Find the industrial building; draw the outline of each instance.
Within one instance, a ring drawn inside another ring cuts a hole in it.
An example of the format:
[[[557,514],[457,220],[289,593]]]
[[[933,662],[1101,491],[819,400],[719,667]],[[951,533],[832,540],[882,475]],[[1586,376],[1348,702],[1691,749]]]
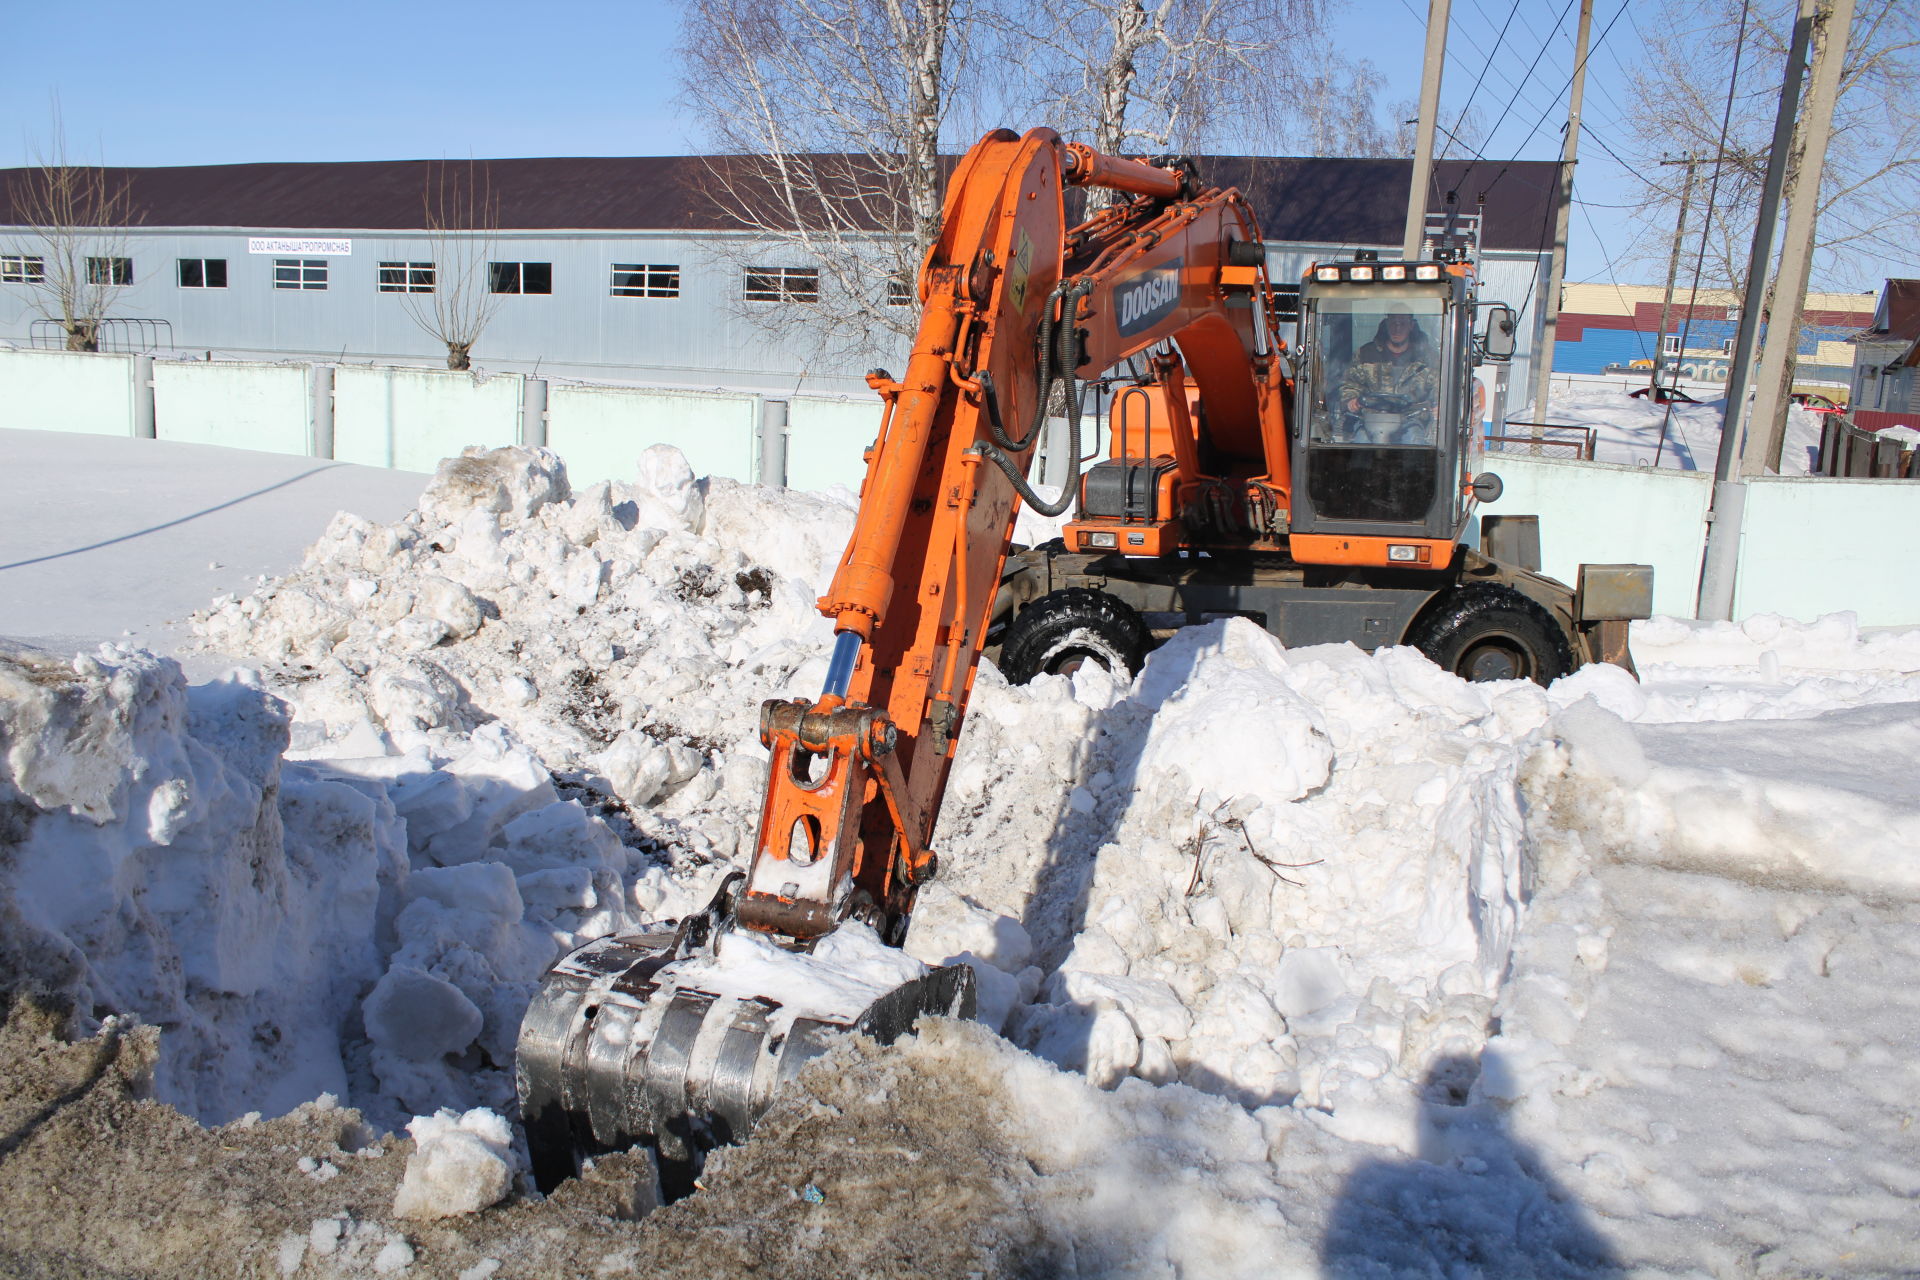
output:
[[[1683,379],[1706,382],[1727,381],[1740,317],[1741,296],[1728,290],[1677,290],[1670,299],[1664,287],[1592,282],[1565,284],[1557,323],[1553,368],[1559,373],[1598,374],[1632,368],[1636,362],[1679,362]],[[1872,294],[1809,293],[1806,298],[1795,361],[1795,383],[1843,390],[1851,380],[1854,350],[1848,340],[1873,319]]]
[[[788,392],[865,392],[860,369],[814,367],[802,345],[753,322],[755,308],[806,308],[822,288],[817,267],[770,243],[757,257],[752,239],[711,196],[713,166],[754,163],[740,157],[675,157],[462,160],[457,167],[480,171],[497,214],[485,234],[486,283],[495,311],[472,351],[475,367],[584,380]],[[106,181],[129,192],[133,218],[92,270],[118,287],[102,339],[103,348],[234,359],[442,364],[446,347],[414,320],[420,298],[447,285],[446,232],[429,227],[430,192],[448,167],[435,161],[393,161],[106,169]],[[1369,247],[1398,254],[1412,164],[1406,160],[1206,157],[1196,163],[1208,183],[1245,190],[1261,220],[1275,280],[1295,279],[1312,259]],[[1442,162],[1435,169],[1433,209],[1480,216],[1485,299],[1506,301],[1522,312],[1514,385],[1526,386],[1551,231],[1557,164],[1515,161],[1478,174],[1469,162]],[[0,339],[21,346],[59,346],[63,339],[33,309],[36,238],[9,198],[34,170],[0,171]]]

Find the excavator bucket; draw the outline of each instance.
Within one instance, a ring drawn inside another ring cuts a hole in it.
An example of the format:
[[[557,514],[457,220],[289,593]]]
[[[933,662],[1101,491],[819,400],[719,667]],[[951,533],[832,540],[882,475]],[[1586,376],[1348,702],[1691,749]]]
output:
[[[785,1083],[845,1034],[865,1034],[885,1045],[911,1029],[922,1014],[972,1017],[975,1001],[973,973],[965,964],[936,968],[881,995],[856,1015],[842,1020],[790,1015],[775,998],[703,989],[676,981],[675,963],[708,957],[731,923],[727,900],[736,876],[703,914],[642,933],[598,939],[563,958],[546,976],[521,1025],[515,1077],[535,1180],[544,1193],[579,1173],[588,1158],[639,1146],[650,1149],[657,1159],[663,1200],[688,1194],[706,1151],[743,1140]]]

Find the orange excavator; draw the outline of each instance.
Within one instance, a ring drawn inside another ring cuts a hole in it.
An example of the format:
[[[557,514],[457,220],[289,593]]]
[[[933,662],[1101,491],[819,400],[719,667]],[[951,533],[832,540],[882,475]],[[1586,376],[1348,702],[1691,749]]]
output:
[[[891,1040],[923,1013],[970,1013],[973,976],[964,965],[933,970],[880,996],[856,1016],[783,1018],[779,995],[728,994],[669,978],[739,931],[802,954],[854,919],[894,947],[903,942],[917,891],[938,872],[933,830],[980,657],[991,650],[1016,680],[1093,661],[1135,670],[1156,629],[1229,613],[1252,617],[1288,642],[1414,643],[1467,677],[1552,679],[1580,660],[1625,659],[1625,618],[1643,615],[1651,580],[1640,566],[1586,566],[1579,592],[1462,546],[1468,515],[1499,483],[1473,471],[1470,363],[1511,354],[1512,311],[1494,306],[1479,334],[1469,257],[1437,244],[1431,261],[1316,264],[1299,291],[1300,351],[1289,351],[1255,215],[1240,192],[1204,187],[1190,166],[1107,157],[1043,130],[989,133],[960,162],[949,183],[942,226],[919,275],[922,318],[904,376],[868,375],[885,406],[850,543],[819,606],[837,632],[821,696],[763,705],[760,735],[771,757],[751,866],[729,877],[704,913],[576,950],[551,970],[522,1024],[516,1078],[537,1181],[550,1189],[596,1152],[651,1148],[668,1196],[687,1188],[704,1149],[742,1138],[786,1078],[850,1030]],[[1108,413],[1109,456],[1079,475],[1083,383],[1126,365],[1134,371]],[[1062,416],[1071,479],[1058,499],[1046,500],[1027,479],[1043,439]],[[1008,557],[1021,502],[1051,516],[1077,509],[1061,540]],[[1070,188],[1103,188],[1122,197],[1072,227],[1066,221]]]

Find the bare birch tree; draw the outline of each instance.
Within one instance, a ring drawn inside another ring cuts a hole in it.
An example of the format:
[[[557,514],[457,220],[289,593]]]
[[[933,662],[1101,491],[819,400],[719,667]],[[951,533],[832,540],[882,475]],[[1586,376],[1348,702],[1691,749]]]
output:
[[[1039,118],[1107,153],[1131,154],[1207,150],[1238,154],[1389,154],[1393,137],[1378,127],[1373,98],[1381,82],[1368,64],[1351,64],[1325,46],[1328,0],[1067,0],[1052,9],[1052,26],[1036,37],[1028,34],[1031,13],[1008,14],[1007,36],[1033,42],[1037,50],[1020,64],[1026,93],[1013,86],[1010,96]]]
[[[1645,190],[1636,249],[1649,262],[1665,260],[1684,179],[1681,167],[1660,168],[1652,160],[1688,151],[1718,160],[1719,178],[1713,223],[1706,226],[1701,285],[1742,291],[1796,8],[1789,0],[1756,4],[1749,13],[1744,44],[1738,39],[1742,5],[1736,0],[1671,0],[1646,29],[1661,33],[1645,46],[1628,109]],[[1816,277],[1837,287],[1875,284],[1885,265],[1913,269],[1920,263],[1920,94],[1920,10],[1908,0],[1861,0],[1853,24],[1821,186]],[[1736,51],[1741,57],[1726,145],[1721,148],[1719,132]],[[1714,170],[1703,167],[1694,196],[1698,208]],[[1797,180],[1797,166],[1789,163],[1787,196]],[[1686,259],[1701,251],[1700,241],[1691,237]],[[1794,156],[1804,149],[1804,138],[1794,137]]]
[[[468,161],[464,167],[444,162],[428,164],[423,186],[423,221],[432,258],[428,264],[406,263],[381,269],[380,289],[402,294],[402,305],[415,323],[446,346],[449,370],[470,370],[472,350],[503,300],[491,290],[490,263],[496,249],[499,214],[487,167]]]
[[[957,75],[967,0],[687,0],[682,47],[684,99],[700,118],[715,155],[708,167],[708,196],[744,234],[719,252],[743,273],[738,309],[773,334],[804,334],[819,355],[838,358],[869,352],[913,330],[916,309],[903,305],[924,253],[938,231],[943,189],[940,143]],[[817,270],[817,277],[760,272],[754,301],[746,289],[753,268]]]
[[[70,164],[57,110],[47,145],[34,151],[34,164],[13,177],[8,194],[18,224],[26,229],[28,240],[7,272],[28,289],[35,310],[62,329],[67,351],[99,351],[102,326],[118,296],[133,282],[126,230],[136,219],[130,180],[101,167]]]

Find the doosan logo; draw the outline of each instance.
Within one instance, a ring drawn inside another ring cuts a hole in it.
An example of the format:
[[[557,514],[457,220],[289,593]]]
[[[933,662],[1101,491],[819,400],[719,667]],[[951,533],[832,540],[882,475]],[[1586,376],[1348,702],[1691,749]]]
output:
[[[1144,330],[1159,322],[1174,309],[1179,300],[1181,259],[1175,259],[1165,265],[1143,273],[1138,277],[1117,287],[1115,291],[1118,331],[1123,335],[1130,335]]]

